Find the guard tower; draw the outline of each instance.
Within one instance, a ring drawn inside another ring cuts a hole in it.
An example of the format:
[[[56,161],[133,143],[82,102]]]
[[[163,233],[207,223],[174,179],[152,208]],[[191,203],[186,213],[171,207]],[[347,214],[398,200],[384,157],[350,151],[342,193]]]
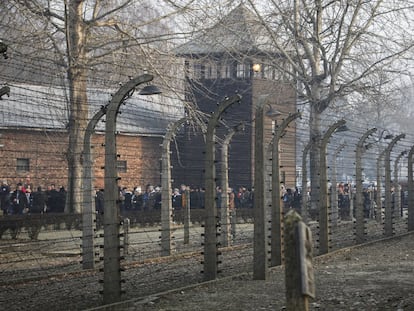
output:
[[[278,55],[271,52],[273,36],[265,36],[268,32],[249,9],[243,5],[239,5],[215,25],[201,33],[196,37],[178,48],[175,53],[184,60],[187,101],[195,102],[200,112],[196,117],[207,122],[209,114],[217,109],[217,104],[227,96],[231,96],[238,92],[242,97],[241,103],[233,106],[227,111],[217,131],[217,152],[216,159],[220,162],[220,146],[227,132],[241,122],[245,123],[245,130],[234,135],[231,141],[229,151],[229,186],[236,189],[241,186],[253,187],[254,157],[254,123],[255,108],[260,95],[268,95],[269,101],[273,109],[277,109],[281,114],[277,120],[265,119],[265,125],[268,129],[266,143],[270,143],[273,128],[291,113],[296,111],[296,100],[295,83],[290,77],[286,77],[280,69],[286,62]],[[174,184],[183,184],[203,187],[204,179],[204,160],[205,144],[201,130],[189,124],[177,138],[178,151],[173,158],[173,174]],[[295,187],[295,128],[293,124],[287,131],[281,142],[280,154],[281,172],[281,180],[288,186]],[[220,175],[218,171],[216,184],[220,185]]]

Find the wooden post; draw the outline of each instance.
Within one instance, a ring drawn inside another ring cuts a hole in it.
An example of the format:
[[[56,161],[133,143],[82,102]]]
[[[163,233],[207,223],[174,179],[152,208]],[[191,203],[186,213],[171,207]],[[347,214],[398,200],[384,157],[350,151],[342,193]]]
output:
[[[286,310],[291,311],[305,311],[309,310],[308,297],[314,298],[315,294],[314,277],[312,259],[312,242],[311,231],[301,219],[300,215],[291,209],[285,217],[285,232],[284,236],[285,252],[285,271],[286,293]]]

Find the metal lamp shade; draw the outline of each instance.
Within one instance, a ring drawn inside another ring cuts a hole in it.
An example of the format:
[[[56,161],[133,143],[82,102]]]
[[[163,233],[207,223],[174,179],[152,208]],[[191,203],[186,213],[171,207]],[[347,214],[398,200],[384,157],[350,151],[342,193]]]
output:
[[[143,87],[139,93],[139,95],[152,95],[159,94],[163,93],[161,91],[157,86],[153,85],[148,85],[144,87]]]

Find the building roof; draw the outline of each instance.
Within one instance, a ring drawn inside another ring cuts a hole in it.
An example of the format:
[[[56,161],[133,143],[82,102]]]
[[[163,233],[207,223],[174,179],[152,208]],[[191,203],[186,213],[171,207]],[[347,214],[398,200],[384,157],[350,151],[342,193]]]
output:
[[[258,18],[254,14],[254,13],[241,4],[232,11],[212,27],[202,31],[192,40],[180,46],[176,50],[176,54],[181,55],[199,55],[217,53],[231,53],[233,52],[249,54],[254,54],[263,51],[270,51],[271,38],[267,36],[268,32]]]
[[[3,96],[0,102],[0,128],[24,128],[31,129],[64,130],[68,123],[68,94],[65,89],[57,87],[50,87],[34,85],[10,85],[10,97]],[[117,130],[121,132],[143,135],[164,135],[168,124],[181,118],[184,114],[183,105],[178,99],[170,98],[164,95],[142,96],[135,94],[127,100],[126,104],[121,106],[120,110],[121,114],[117,117]],[[88,91],[89,113],[88,120],[103,106],[110,102],[111,94],[110,90],[93,89]],[[104,125],[101,121],[97,126],[96,131],[104,130]]]

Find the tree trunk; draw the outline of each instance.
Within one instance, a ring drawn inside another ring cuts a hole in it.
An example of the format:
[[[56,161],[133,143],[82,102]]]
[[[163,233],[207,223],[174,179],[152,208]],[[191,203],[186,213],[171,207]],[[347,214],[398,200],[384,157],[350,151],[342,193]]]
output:
[[[70,111],[68,128],[69,134],[69,141],[67,157],[68,163],[68,185],[65,212],[70,213],[82,213],[81,205],[82,161],[81,156],[83,148],[83,141],[87,124],[88,107],[87,102],[87,73],[84,62],[86,58],[85,45],[86,34],[82,18],[83,6],[83,1],[75,0],[68,0],[66,11],[67,16],[66,21],[68,58],[69,64],[68,71],[68,75],[70,99]]]
[[[317,217],[319,209],[320,193],[320,148],[321,132],[320,130],[321,114],[318,112],[315,104],[311,104],[310,121],[310,138],[311,142],[310,153],[310,170],[309,168],[310,176],[311,187],[310,202],[311,204],[309,212],[311,218],[315,220],[315,217]]]

